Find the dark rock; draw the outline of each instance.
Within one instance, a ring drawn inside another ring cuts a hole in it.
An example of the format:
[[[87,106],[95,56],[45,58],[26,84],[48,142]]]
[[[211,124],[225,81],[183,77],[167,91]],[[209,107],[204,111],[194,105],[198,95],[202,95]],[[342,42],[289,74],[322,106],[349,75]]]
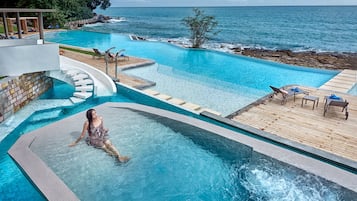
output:
[[[235,53],[241,54],[247,56],[270,60],[283,63],[310,67],[332,69],[357,69],[357,53],[342,53],[330,52],[318,53],[314,51],[300,52],[293,52],[290,50],[269,50],[246,48],[240,51],[236,51],[234,47]]]

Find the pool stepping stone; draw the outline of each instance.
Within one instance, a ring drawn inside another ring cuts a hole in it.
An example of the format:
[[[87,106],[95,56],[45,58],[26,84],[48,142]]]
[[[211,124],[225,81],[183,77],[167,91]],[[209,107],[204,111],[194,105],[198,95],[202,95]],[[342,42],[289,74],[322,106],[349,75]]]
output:
[[[160,93],[154,90],[150,89],[147,89],[143,90],[144,92],[150,95],[151,95],[155,96],[160,94]]]
[[[187,102],[184,102],[186,101],[177,98],[172,98],[168,100],[169,102],[177,105],[182,105]]]
[[[198,111],[201,107],[198,105],[193,103],[187,102],[186,103],[182,105],[182,106],[191,110]]]
[[[151,89],[144,89],[143,92],[149,95],[159,99],[164,100],[172,104],[177,105],[183,107],[192,111],[200,112],[208,112],[215,115],[220,116],[221,116],[221,113],[218,112],[207,108],[200,108],[202,107],[198,105],[193,103],[187,102],[181,99],[172,97],[168,95],[164,94],[161,93]]]
[[[215,115],[220,116],[221,116],[223,115],[219,112],[206,108],[202,108],[200,112],[200,113],[204,112],[208,112]]]
[[[172,98],[171,96],[164,94],[159,94],[155,96],[157,97],[164,100],[168,100]]]

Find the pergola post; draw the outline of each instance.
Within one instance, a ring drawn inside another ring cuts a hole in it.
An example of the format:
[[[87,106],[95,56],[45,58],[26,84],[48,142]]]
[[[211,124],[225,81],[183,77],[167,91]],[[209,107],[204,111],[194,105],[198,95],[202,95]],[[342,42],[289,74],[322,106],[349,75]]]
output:
[[[16,12],[16,20],[18,32],[18,38],[21,39],[22,39],[22,38],[21,29],[22,31],[20,20],[20,13],[18,12]]]
[[[6,13],[16,13],[16,20],[18,31],[18,38],[21,39],[22,37],[22,31],[27,32],[26,26],[27,28],[27,26],[26,22],[27,18],[24,18],[24,31],[22,28],[21,23],[22,20],[20,18],[20,13],[38,13],[38,17],[37,19],[39,28],[40,39],[44,39],[43,17],[42,13],[46,12],[50,13],[52,12],[56,12],[56,10],[54,9],[43,9],[13,8],[0,8],[0,13],[3,13],[4,24],[5,30],[4,28],[5,33],[9,34],[9,32],[12,32],[12,25],[11,18],[6,18]],[[34,23],[36,29],[36,27],[37,23]]]
[[[43,17],[42,12],[39,12],[38,15],[39,28],[40,38],[41,39],[43,40],[44,38],[44,33],[43,29],[44,31],[43,22]]]
[[[2,19],[3,17],[3,23],[5,36],[7,39],[9,35],[7,22],[6,17],[6,12],[3,12]]]

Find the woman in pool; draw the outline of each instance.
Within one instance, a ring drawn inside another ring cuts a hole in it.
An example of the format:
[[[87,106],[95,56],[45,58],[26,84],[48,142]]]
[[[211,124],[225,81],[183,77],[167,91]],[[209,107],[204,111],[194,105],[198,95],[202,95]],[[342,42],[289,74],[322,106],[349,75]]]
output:
[[[112,144],[108,138],[108,129],[105,129],[103,125],[103,121],[102,117],[98,116],[97,115],[96,111],[93,109],[89,109],[86,113],[87,121],[85,121],[82,132],[78,139],[74,142],[69,145],[70,146],[75,146],[85,135],[87,131],[88,133],[87,143],[97,148],[101,148],[111,155],[116,156],[120,162],[126,162],[130,159],[126,156],[120,156],[119,151]]]

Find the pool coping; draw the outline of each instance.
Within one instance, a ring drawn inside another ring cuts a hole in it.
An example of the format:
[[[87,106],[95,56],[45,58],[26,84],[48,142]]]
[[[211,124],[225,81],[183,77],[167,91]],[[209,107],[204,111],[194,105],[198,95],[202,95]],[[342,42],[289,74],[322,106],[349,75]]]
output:
[[[63,200],[69,200],[73,201],[80,200],[68,187],[46,164],[44,161],[43,161],[33,152],[29,149],[34,140],[35,141],[37,137],[40,137],[40,133],[32,132],[33,133],[23,135],[19,138],[13,146],[9,149],[8,153],[15,161],[22,171],[23,170],[32,181],[33,183],[47,200],[58,200],[59,197]]]
[[[108,102],[94,107],[100,111],[100,107],[122,108],[131,109],[165,117],[196,127],[252,147],[257,152],[266,155],[304,170],[338,184],[357,193],[357,175],[350,172],[334,166],[276,145],[230,130],[202,120],[173,112],[148,106],[134,103],[128,103]],[[10,149],[8,152],[17,163],[48,200],[56,200],[60,198],[64,200],[79,200],[78,198],[54,172],[30,149],[31,144],[43,133],[56,126],[66,130],[62,125],[62,121],[74,118],[82,119],[81,112],[77,114],[59,121],[53,123],[45,127],[21,136]]]

